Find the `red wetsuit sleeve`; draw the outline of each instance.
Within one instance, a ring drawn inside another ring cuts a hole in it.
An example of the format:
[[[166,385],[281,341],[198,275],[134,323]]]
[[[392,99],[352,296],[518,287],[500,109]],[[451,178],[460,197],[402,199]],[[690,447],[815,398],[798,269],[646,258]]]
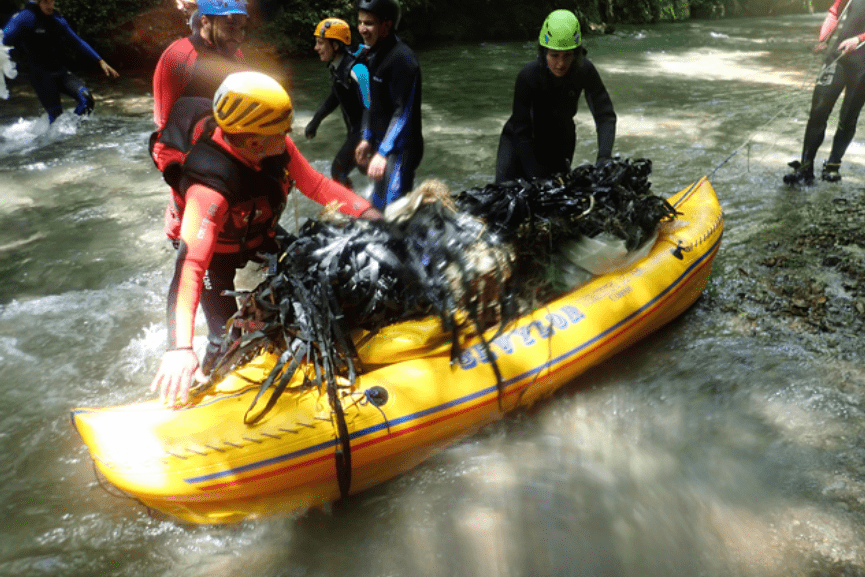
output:
[[[174,42],[163,52],[158,61],[153,78],[154,117],[154,121],[159,128],[163,128],[173,105],[182,94],[188,80],[187,72],[190,62],[195,60],[197,54],[188,37]]]
[[[174,276],[170,287],[167,314],[169,349],[191,347],[194,331],[194,320],[202,289],[204,276],[213,255],[218,234],[226,222],[229,208],[228,202],[222,195],[206,186],[195,184],[189,188],[186,194],[186,204],[181,224],[180,243]]]
[[[351,216],[357,217],[372,206],[370,202],[359,196],[341,184],[326,177],[314,169],[302,155],[290,138],[286,135],[286,148],[290,156],[290,160],[288,168],[290,177],[294,180],[298,189],[306,196],[323,205],[335,200],[340,203],[339,211]]]
[[[827,40],[836,29],[838,24],[839,17],[847,0],[836,0],[830,8],[826,16],[822,25],[818,39],[819,42],[823,42]]]

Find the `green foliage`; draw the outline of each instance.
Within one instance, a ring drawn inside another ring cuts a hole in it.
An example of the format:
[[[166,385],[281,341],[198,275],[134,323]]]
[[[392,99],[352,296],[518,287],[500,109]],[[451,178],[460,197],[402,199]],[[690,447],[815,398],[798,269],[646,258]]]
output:
[[[530,3],[520,0],[402,0],[402,20],[398,32],[400,36],[414,46],[445,41],[526,41],[535,38],[545,17],[553,10],[563,8],[570,9],[578,15],[585,34],[591,34],[593,30],[603,30],[606,25],[620,23],[645,23],[663,21],[686,20],[692,16],[692,6],[698,6],[698,12],[709,16],[731,14],[726,4],[737,5],[738,0],[544,0]],[[356,2],[351,0],[324,1],[314,0],[302,3],[298,0],[285,0],[258,33],[282,52],[292,54],[312,54],[311,34],[318,21],[328,15],[346,19],[354,29],[357,19]],[[806,2],[809,0],[766,0],[774,2]],[[359,40],[355,29],[355,41]]]
[[[314,30],[319,21],[327,17],[336,17],[344,19],[351,25],[355,43],[360,40],[356,30],[357,12],[353,0],[285,0],[280,3],[280,7],[269,20],[257,32],[282,53],[295,54],[304,54],[312,52]]]
[[[56,0],[55,7],[66,19],[74,31],[99,51],[108,51],[112,47],[108,45],[109,33],[121,27],[132,20],[136,14],[159,4],[159,0],[100,0],[96,2],[92,0]],[[22,8],[25,2],[20,2]]]
[[[634,24],[702,18],[717,18],[735,16],[758,16],[787,13],[826,11],[833,0],[538,0],[532,3],[521,0],[401,0],[403,17],[398,32],[400,37],[416,47],[438,42],[525,41],[535,39],[546,15],[558,8],[570,9],[578,15],[585,36],[597,31],[609,31],[611,25],[622,23]],[[357,17],[356,0],[250,0],[254,15],[251,35],[263,40],[285,55],[312,55],[314,28],[321,19],[331,16],[343,18],[351,25],[355,44],[360,41],[356,28]],[[129,50],[128,41],[131,21],[138,14],[160,4],[174,4],[171,0],[57,0],[56,8],[65,16],[75,31],[99,51],[109,54],[117,50]],[[7,16],[21,8],[25,0],[0,0],[0,7]]]

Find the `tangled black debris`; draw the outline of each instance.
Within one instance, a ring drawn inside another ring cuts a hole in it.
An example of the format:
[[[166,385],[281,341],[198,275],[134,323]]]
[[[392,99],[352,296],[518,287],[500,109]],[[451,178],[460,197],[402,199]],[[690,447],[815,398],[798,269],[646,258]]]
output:
[[[562,238],[593,237],[602,232],[607,232],[625,240],[628,249],[633,250],[652,235],[661,220],[674,216],[675,212],[666,200],[652,194],[648,177],[651,172],[651,161],[647,159],[627,160],[615,159],[599,167],[590,164],[578,166],[568,174],[551,179],[540,179],[530,182],[522,181],[470,189],[458,194],[456,200],[458,208],[482,219],[508,242],[527,244],[534,240],[556,241]]]
[[[553,296],[538,273],[539,266],[548,261],[559,240],[606,232],[624,240],[630,250],[652,236],[661,221],[675,218],[676,212],[666,200],[650,193],[651,160],[614,160],[601,167],[585,165],[557,178],[485,186],[451,194],[442,186],[426,183],[407,200],[412,209],[394,220],[329,222],[309,220],[273,262],[268,276],[254,291],[237,294],[243,301],[211,375],[212,383],[266,349],[281,355],[262,385],[246,416],[247,423],[255,423],[269,411],[300,369],[303,378],[297,387],[326,386],[337,422],[343,419],[338,382],[353,384],[361,368],[353,335],[359,328],[372,332],[397,321],[432,315],[439,317],[442,328],[452,334],[452,360],[457,358],[467,334],[480,335],[483,347],[489,347],[483,331],[497,325],[499,333],[511,324],[538,295]],[[340,432],[344,458],[348,458],[347,433]],[[263,408],[256,405],[269,392]],[[498,366],[491,364],[499,382]],[[533,286],[534,295],[525,294]]]

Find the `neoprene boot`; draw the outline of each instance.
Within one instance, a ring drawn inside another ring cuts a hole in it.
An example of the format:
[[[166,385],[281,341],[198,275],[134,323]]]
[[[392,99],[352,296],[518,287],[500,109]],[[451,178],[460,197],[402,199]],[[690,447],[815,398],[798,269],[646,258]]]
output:
[[[841,162],[831,162],[827,161],[824,162],[822,171],[821,175],[821,179],[828,182],[837,182],[841,181],[841,176],[839,173]]]
[[[793,161],[788,164],[794,171],[783,176],[784,183],[791,185],[801,184],[808,185],[812,185],[814,181],[813,163],[809,162],[804,164],[798,161]]]

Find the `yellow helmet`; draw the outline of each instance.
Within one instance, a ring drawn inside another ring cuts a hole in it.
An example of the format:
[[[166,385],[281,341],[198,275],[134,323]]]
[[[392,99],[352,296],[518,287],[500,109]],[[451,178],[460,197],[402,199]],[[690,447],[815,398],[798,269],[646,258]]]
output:
[[[289,96],[283,87],[274,79],[260,72],[247,71],[229,74],[216,91],[213,102],[213,112],[218,125],[229,134],[252,133],[263,135],[273,135],[288,131],[293,120],[293,107]]]
[[[314,32],[314,36],[319,38],[337,40],[347,46],[351,46],[351,31],[349,25],[343,20],[336,18],[326,18],[317,25]]]

